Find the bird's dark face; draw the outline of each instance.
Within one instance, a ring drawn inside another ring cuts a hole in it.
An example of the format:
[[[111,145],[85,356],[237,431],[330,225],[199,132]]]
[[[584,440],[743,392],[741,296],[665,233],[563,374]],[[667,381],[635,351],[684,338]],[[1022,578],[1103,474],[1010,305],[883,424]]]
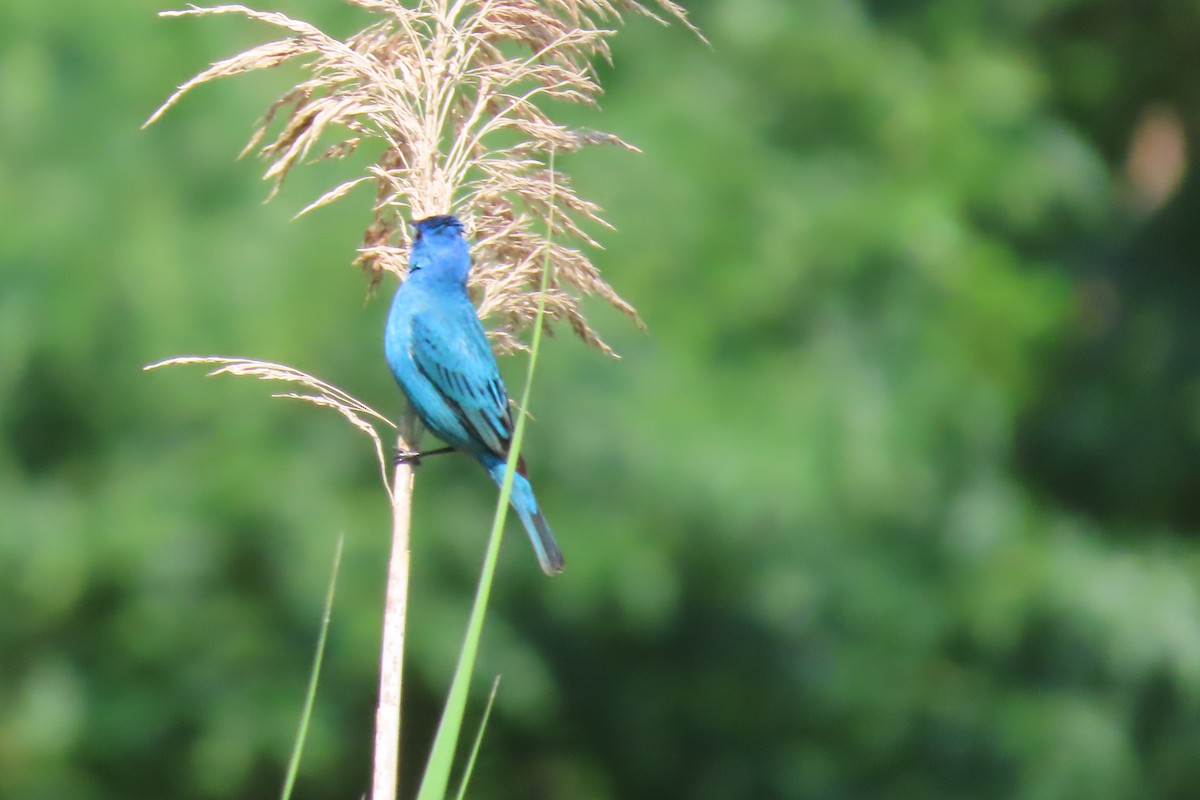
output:
[[[422,219],[413,223],[414,239],[414,244],[421,241],[426,235],[436,236],[447,235],[451,237],[464,235],[464,226],[458,218],[452,215],[437,215]]]

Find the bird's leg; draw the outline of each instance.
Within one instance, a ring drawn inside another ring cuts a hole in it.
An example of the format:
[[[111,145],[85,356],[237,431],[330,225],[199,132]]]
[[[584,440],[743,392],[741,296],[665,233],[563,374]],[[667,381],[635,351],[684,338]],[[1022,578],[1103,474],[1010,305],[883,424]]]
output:
[[[392,462],[397,465],[404,464],[410,464],[415,467],[419,465],[421,458],[425,457],[453,452],[455,448],[451,447],[444,447],[433,450],[420,452],[397,451]]]

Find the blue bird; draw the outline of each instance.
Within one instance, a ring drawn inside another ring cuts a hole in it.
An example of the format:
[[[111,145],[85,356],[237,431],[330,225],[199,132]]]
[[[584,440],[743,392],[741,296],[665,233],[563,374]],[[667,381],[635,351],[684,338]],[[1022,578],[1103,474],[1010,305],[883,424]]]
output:
[[[514,426],[506,390],[482,325],[469,298],[466,287],[471,258],[462,223],[454,216],[441,214],[415,222],[408,276],[396,291],[387,320],[384,339],[386,359],[395,378],[419,418],[441,441],[479,461],[498,486],[502,484]],[[542,569],[548,574],[560,573],[565,565],[560,549],[537,504],[522,457],[513,478],[511,505],[526,529]]]

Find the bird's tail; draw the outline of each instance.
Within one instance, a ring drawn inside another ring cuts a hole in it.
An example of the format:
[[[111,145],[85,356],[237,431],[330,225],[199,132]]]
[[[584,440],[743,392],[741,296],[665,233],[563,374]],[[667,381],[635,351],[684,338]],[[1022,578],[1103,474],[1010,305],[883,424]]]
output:
[[[513,481],[510,503],[527,531],[542,570],[549,576],[562,572],[564,568],[564,559],[552,532],[538,507],[530,482],[523,474],[517,473],[513,475]],[[488,466],[488,473],[498,486],[502,485],[507,465],[503,462]]]

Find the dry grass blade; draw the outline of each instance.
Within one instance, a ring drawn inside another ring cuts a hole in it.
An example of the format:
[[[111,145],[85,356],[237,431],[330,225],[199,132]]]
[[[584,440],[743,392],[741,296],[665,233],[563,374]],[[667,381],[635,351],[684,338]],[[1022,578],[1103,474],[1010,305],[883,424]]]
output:
[[[356,261],[377,281],[384,271],[403,276],[407,268],[405,220],[443,213],[458,213],[478,242],[471,288],[483,300],[479,312],[495,321],[493,339],[499,350],[523,348],[519,335],[531,325],[543,262],[548,254],[557,279],[544,298],[547,318],[566,322],[586,342],[611,353],[583,315],[579,299],[596,294],[636,320],[636,312],[601,277],[587,255],[561,241],[598,246],[586,229],[605,224],[596,206],[577,195],[564,175],[548,168],[546,155],[604,143],[634,149],[614,135],[564,126],[547,116],[543,100],[593,104],[601,92],[591,63],[610,58],[608,40],[624,12],[636,12],[661,22],[674,18],[696,32],[681,6],[668,0],[645,3],[628,0],[415,0],[348,0],[377,17],[375,23],[342,41],[287,15],[230,4],[163,13],[168,16],[239,15],[274,26],[288,35],[217,62],[179,87],[146,123],[153,122],[190,90],[214,79],[275,67],[298,56],[307,59],[310,77],[273,103],[247,145],[269,162],[265,177],[274,181],[272,196],[294,167],[316,153],[338,158],[371,138],[383,144],[383,154],[361,175],[349,178],[304,207],[297,216],[339,200],[359,185],[374,180],[377,202]],[[552,231],[543,229],[546,219],[556,220]]]
[[[224,374],[255,377],[259,379],[299,384],[312,390],[315,394],[296,392],[277,393],[271,396],[301,400],[316,406],[334,409],[358,429],[370,437],[374,446],[383,483],[391,494],[392,488],[387,472],[388,463],[376,423],[382,423],[394,429],[396,425],[389,419],[343,390],[297,369],[281,364],[250,359],[209,356],[184,356],[171,358],[145,366],[143,370],[148,371],[167,366],[198,364],[218,366],[208,372],[209,377]]]

